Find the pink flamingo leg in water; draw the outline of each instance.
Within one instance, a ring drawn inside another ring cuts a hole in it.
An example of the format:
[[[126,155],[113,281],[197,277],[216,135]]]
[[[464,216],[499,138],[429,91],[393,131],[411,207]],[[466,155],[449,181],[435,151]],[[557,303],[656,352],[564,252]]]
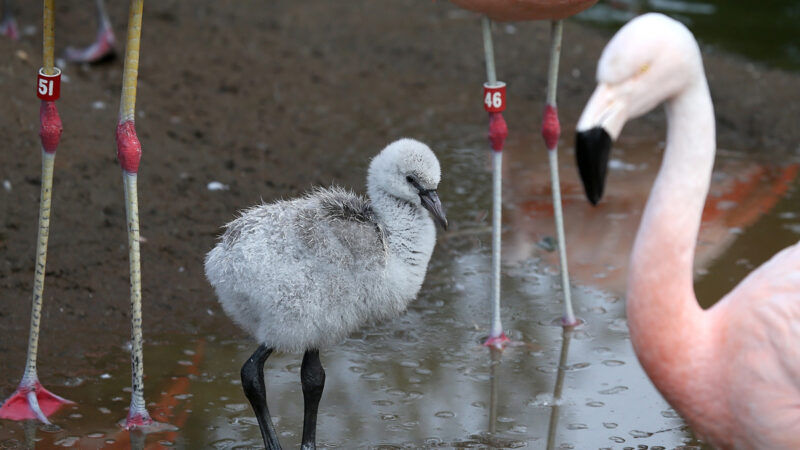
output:
[[[501,331],[498,336],[490,336],[483,344],[484,346],[494,348],[499,350],[503,350],[507,346],[510,341],[510,339]]]
[[[490,118],[489,125],[489,138],[496,164],[499,164],[499,159],[501,158],[503,145],[508,134],[508,128],[502,113],[497,112],[495,113],[489,113]],[[489,338],[484,342],[484,346],[491,347],[502,351],[510,341],[503,331],[500,319],[499,303],[499,279],[495,281],[496,299],[493,306],[497,309],[493,314],[494,318]],[[499,255],[497,255],[498,260],[495,265],[499,265]],[[499,167],[494,172],[500,172]],[[498,198],[497,203],[501,202]]]
[[[560,181],[558,170],[558,142],[561,132],[557,111],[556,102],[558,71],[561,48],[563,21],[559,20],[551,22],[551,40],[550,59],[548,73],[547,98],[542,125],[542,135],[547,149],[550,169],[554,216],[558,246],[561,277],[564,300],[564,312],[559,324],[566,327],[573,327],[578,325],[582,322],[575,317],[571,297],[571,291],[569,279],[561,195]]]
[[[49,222],[54,160],[56,151],[62,131],[62,124],[54,101],[42,101],[40,112],[40,133],[43,157],[39,228],[37,243],[37,258],[34,282],[31,319],[26,366],[22,380],[16,391],[0,408],[0,418],[14,420],[22,420],[37,419],[45,423],[50,423],[47,417],[54,413],[64,405],[73,403],[46,390],[38,380],[36,366],[43,293],[47,244],[49,233]]]
[[[489,139],[492,150],[493,172],[492,257],[492,285],[491,289],[492,311],[492,323],[489,336],[483,345],[502,351],[509,341],[502,328],[500,306],[501,230],[502,196],[502,151],[508,132],[508,128],[501,111],[505,109],[505,102],[504,95],[500,94],[501,101],[497,105],[492,101],[484,104],[489,112]],[[482,20],[483,37],[487,74],[487,82],[484,88],[497,89],[505,85],[497,81],[494,59],[493,45],[491,35],[491,21],[485,16]]]

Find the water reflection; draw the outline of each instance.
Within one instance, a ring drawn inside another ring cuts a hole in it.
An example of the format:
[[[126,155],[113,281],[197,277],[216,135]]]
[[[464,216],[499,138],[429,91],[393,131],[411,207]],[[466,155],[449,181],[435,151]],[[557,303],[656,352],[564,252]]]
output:
[[[337,347],[320,354],[328,376],[320,408],[318,436],[319,447],[362,448],[476,447],[515,448],[608,448],[698,445],[681,419],[669,408],[639,367],[629,341],[621,292],[627,258],[625,240],[630,240],[659,156],[657,143],[629,141],[613,155],[618,161],[610,176],[606,207],[590,208],[584,200],[568,156],[564,158],[565,209],[570,247],[587,246],[594,251],[573,253],[576,313],[587,323],[567,333],[552,321],[561,315],[558,274],[548,252],[539,244],[553,226],[544,206],[548,197],[544,155],[524,155],[520,149],[509,148],[505,234],[506,244],[502,284],[504,320],[510,337],[519,344],[498,355],[479,345],[489,326],[490,246],[486,215],[491,202],[487,190],[486,152],[481,149],[456,148],[442,156],[442,165],[449,168],[442,189],[451,200],[449,212],[457,226],[440,239],[421,295],[400,318],[362,330]],[[130,435],[115,422],[126,414],[129,370],[126,358],[112,355],[97,364],[114,369],[93,379],[73,380],[59,391],[80,401],[55,417],[55,428],[0,421],[0,447],[21,448],[71,446],[77,448],[248,448],[262,445],[258,426],[242,393],[238,373],[240,365],[251,353],[253,344],[246,340],[218,340],[212,335],[200,336],[147,336],[149,407],[156,419],[171,423],[177,429],[146,435]],[[703,229],[722,231],[704,235],[707,256],[698,258],[704,271],[697,286],[731,285],[730,262],[744,259],[753,264],[773,246],[784,246],[800,238],[800,217],[796,210],[796,181],[787,189],[797,169],[758,165],[735,154],[721,154],[718,162],[713,213],[709,213]],[[299,356],[275,354],[266,365],[267,390],[275,426],[286,449],[300,446],[303,410]]]
[[[551,450],[555,448],[561,399],[564,382],[564,377],[566,372],[569,349],[573,331],[573,327],[564,327],[562,333],[562,342],[557,374],[553,394],[553,403],[551,410],[547,439],[547,449]]]
[[[489,352],[491,357],[490,372],[490,396],[489,419],[488,433],[491,437],[496,433],[497,411],[497,394],[499,375],[497,369],[498,364],[500,363],[502,352],[496,348],[492,347],[489,347]]]
[[[615,147],[612,153],[605,195],[598,207],[588,207],[571,155],[561,159],[562,184],[568,257],[573,282],[598,287],[607,292],[622,296],[625,291],[628,260],[644,207],[663,155],[663,144],[630,139]],[[704,211],[695,259],[696,275],[706,275],[709,266],[737,240],[740,234],[773,209],[786,194],[798,174],[798,164],[780,165],[757,163],[739,153],[722,151],[717,158],[711,187]],[[545,156],[529,150],[535,144],[524,140],[519,145],[509,148],[505,167],[506,191],[504,254],[509,262],[519,262],[533,257],[542,259],[551,267],[557,267],[557,256],[546,244],[554,232],[549,185],[545,176],[547,168]],[[718,290],[733,287],[727,277]],[[707,300],[706,306],[718,300],[720,295]]]
[[[563,392],[558,415],[568,427],[557,426],[554,438],[582,448],[612,438],[617,431],[676,429],[656,438],[625,438],[637,443],[678,445],[689,439],[678,417],[665,418],[658,412],[669,409],[645,379],[628,349],[625,329],[614,321],[621,311],[606,314],[583,312],[595,324],[575,333],[570,346],[570,362],[562,362],[562,329],[549,323],[561,309],[543,294],[550,289],[539,276],[530,276],[530,267],[521,267],[513,277],[522,281],[505,287],[510,297],[508,309],[519,309],[528,302],[536,317],[549,317],[546,322],[531,321],[524,315],[509,314],[515,334],[539,347],[521,346],[507,348],[500,362],[478,343],[487,330],[475,327],[472,320],[457,319],[456,309],[483,309],[486,297],[464,305],[452,298],[440,304],[441,295],[427,295],[403,318],[368,330],[322,356],[329,377],[321,405],[319,431],[320,446],[352,448],[442,446],[447,448],[486,445],[498,448],[541,448],[547,440],[556,375],[561,367]],[[238,364],[248,356],[251,345],[243,341],[219,341],[209,336],[206,343],[183,336],[159,336],[147,348],[150,360],[148,375],[156,389],[146,394],[152,408],[164,412],[162,419],[179,426],[179,430],[131,438],[113,420],[124,412],[129,367],[124,363],[105,378],[90,379],[65,391],[82,401],[54,419],[60,428],[39,434],[39,448],[50,448],[68,444],[78,448],[125,448],[132,444],[142,448],[228,448],[260,445],[259,429],[242,395],[238,379]],[[287,449],[298,446],[302,427],[302,394],[299,381],[299,359],[293,355],[275,355],[267,366],[267,388],[277,428]],[[0,442],[22,438],[18,423],[1,423]],[[607,297],[579,289],[576,296],[583,304],[607,302]],[[442,292],[448,281],[443,275],[448,264],[440,264],[430,290]],[[603,422],[620,423],[618,430],[603,428]],[[568,425],[579,422],[587,425],[585,429],[570,430]],[[523,290],[539,294],[532,297],[522,294]]]
[[[38,421],[30,420],[23,421],[23,425],[25,444],[24,448],[29,449],[34,449],[36,444],[36,432],[38,425]]]

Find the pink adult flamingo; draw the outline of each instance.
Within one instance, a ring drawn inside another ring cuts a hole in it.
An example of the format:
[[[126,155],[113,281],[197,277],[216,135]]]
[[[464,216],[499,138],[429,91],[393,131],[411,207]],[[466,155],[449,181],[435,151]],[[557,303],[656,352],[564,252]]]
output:
[[[98,27],[95,42],[84,48],[66,47],[64,56],[68,61],[82,63],[84,62],[89,63],[101,61],[113,55],[115,40],[112,27],[105,8],[104,0],[95,0]],[[14,40],[19,39],[19,32],[17,23],[13,11],[14,8],[12,0],[3,0],[3,5],[2,18],[0,18],[0,34],[7,36]]]
[[[647,14],[631,21],[618,32],[605,49],[598,64],[598,84],[577,125],[576,157],[586,193],[593,205],[601,198],[611,141],[619,135],[626,120],[638,117],[664,101],[668,123],[667,144],[662,165],[647,203],[632,251],[627,294],[628,321],[633,346],[641,363],[653,383],[703,440],[722,449],[779,449],[800,448],[800,245],[796,244],[775,255],[708,310],[700,309],[693,288],[692,265],[705,197],[709,187],[715,151],[714,113],[699,49],[690,31],[678,22],[660,14]]]

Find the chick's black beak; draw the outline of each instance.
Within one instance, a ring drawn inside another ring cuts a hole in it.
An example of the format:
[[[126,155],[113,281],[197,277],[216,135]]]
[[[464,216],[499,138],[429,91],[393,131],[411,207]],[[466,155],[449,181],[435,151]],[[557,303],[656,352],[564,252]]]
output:
[[[597,126],[586,131],[576,132],[576,158],[579,171],[588,200],[594,205],[598,203],[603,194],[611,146],[611,139],[608,133],[601,127]]]
[[[439,198],[438,193],[434,190],[424,190],[419,193],[423,206],[432,214],[435,221],[446,231],[448,224],[442,204]]]

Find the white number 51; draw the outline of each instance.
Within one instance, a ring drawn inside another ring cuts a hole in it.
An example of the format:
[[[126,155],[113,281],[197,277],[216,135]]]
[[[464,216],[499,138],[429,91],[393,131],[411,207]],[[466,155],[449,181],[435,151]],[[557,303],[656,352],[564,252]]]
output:
[[[49,80],[41,78],[39,80],[38,91],[40,95],[46,95],[48,96],[53,94],[53,80]]]

